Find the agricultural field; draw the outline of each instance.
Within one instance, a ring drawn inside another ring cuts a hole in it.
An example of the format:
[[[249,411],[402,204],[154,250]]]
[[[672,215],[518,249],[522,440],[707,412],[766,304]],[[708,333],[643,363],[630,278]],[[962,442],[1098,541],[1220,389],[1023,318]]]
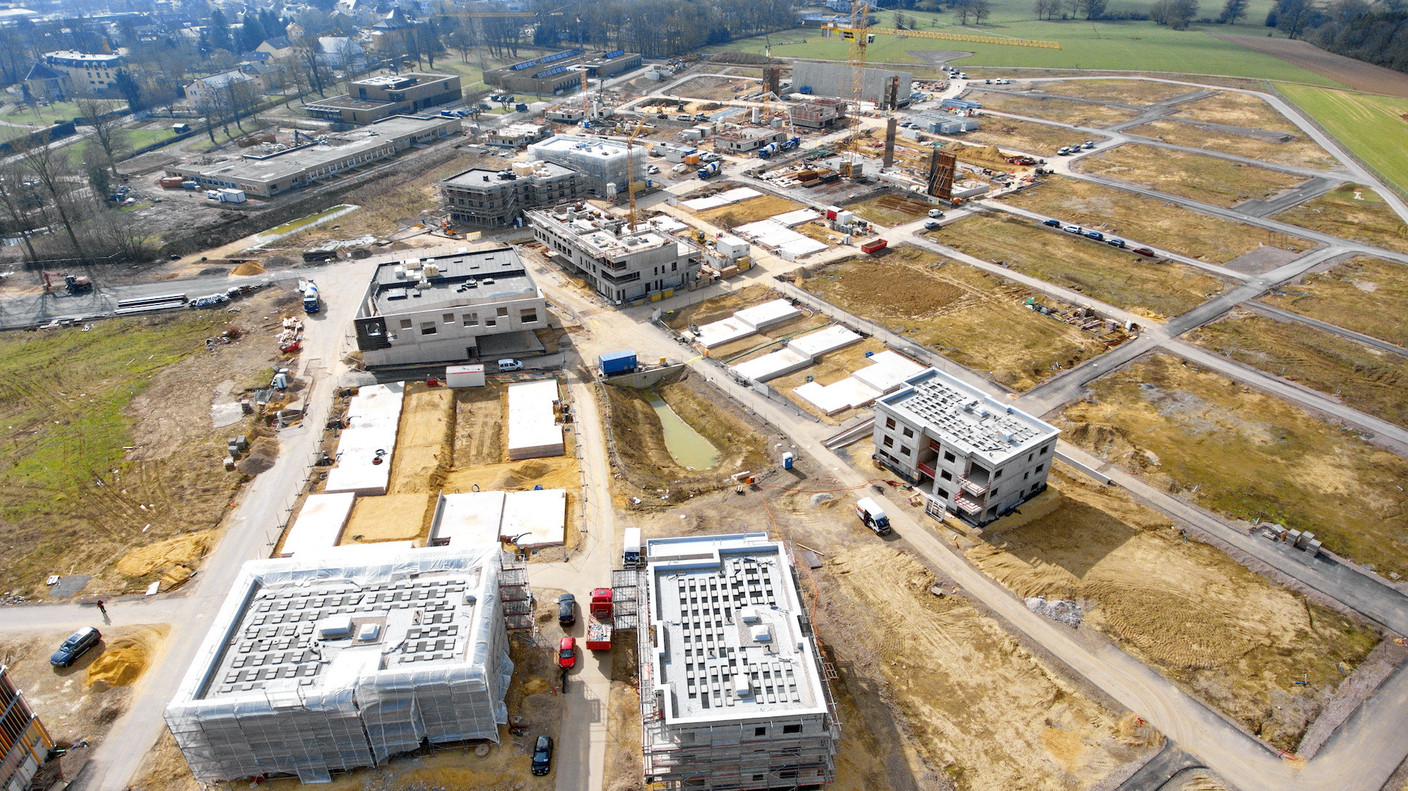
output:
[[[1309,138],[1299,133],[1290,133],[1291,139],[1279,143],[1248,135],[1241,135],[1214,128],[1203,128],[1175,120],[1161,120],[1125,130],[1131,134],[1143,135],[1166,143],[1203,149],[1241,156],[1268,162],[1324,170],[1339,168],[1340,163]]]
[[[1380,639],[1374,630],[1317,604],[1248,570],[1219,550],[1195,540],[1186,540],[1165,516],[1143,506],[1121,490],[1102,486],[1056,467],[1047,490],[1022,506],[1021,514],[1009,516],[985,528],[981,541],[970,541],[965,554],[980,569],[1019,596],[1079,602],[1084,615],[1082,629],[1092,628],[1278,749],[1295,751],[1308,725],[1319,715],[1328,692],[1344,682],[1336,663],[1351,673]]]
[[[75,328],[33,333],[10,333],[0,338],[0,440],[0,550],[8,559],[0,570],[0,590],[39,596],[50,573],[92,575],[84,595],[139,591],[158,579],[165,589],[182,583],[195,571],[233,492],[262,467],[245,466],[241,472],[225,472],[226,438],[243,433],[251,442],[247,465],[272,459],[277,450],[269,430],[238,414],[238,401],[249,389],[267,386],[272,364],[283,359],[273,341],[282,314],[291,315],[298,304],[297,293],[269,289],[241,302],[242,313],[206,312],[96,322],[88,332]],[[214,405],[234,406],[235,421],[213,426]],[[206,351],[205,339],[233,330],[240,339]]]
[[[927,212],[936,205],[920,198],[911,197],[904,194],[887,192],[845,205],[844,208],[871,222],[884,226],[892,226],[901,225],[927,216]]]
[[[1082,158],[1071,167],[1076,170],[1145,186],[1161,192],[1224,207],[1230,207],[1248,200],[1266,199],[1305,181],[1305,177],[1209,156],[1139,144],[1128,144]]]
[[[1015,95],[986,91],[980,88],[963,97],[981,102],[984,111],[995,111],[1089,127],[1103,127],[1131,120],[1138,115],[1138,111],[1114,106],[1074,101],[1038,95]]]
[[[1372,257],[1358,256],[1322,271],[1313,271],[1261,298],[1266,303],[1408,348],[1408,322],[1403,315],[1402,306],[1408,303],[1408,272],[1403,265]]]
[[[1122,103],[1137,106],[1147,106],[1176,97],[1196,92],[1201,89],[1191,85],[1145,80],[1134,80],[1104,78],[1043,81],[1034,81],[1030,87],[1048,94]]]
[[[730,230],[738,226],[766,219],[773,216],[803,208],[800,203],[774,195],[764,195],[743,201],[696,213],[699,218],[722,229]]]
[[[933,240],[983,260],[1006,263],[1012,269],[1082,293],[1096,299],[1159,321],[1181,314],[1228,288],[1225,280],[1179,263],[1153,263],[1148,259],[1091,240],[1009,217],[974,216],[927,234]]]
[[[881,256],[825,265],[796,285],[853,314],[875,322],[966,367],[984,372],[995,381],[1019,391],[1028,390],[1058,371],[1098,355],[1124,339],[1122,331],[1103,337],[1031,310],[1024,304],[1028,299],[1060,309],[1067,309],[1016,283],[917,248],[907,246],[890,249]]]
[[[1381,95],[1408,98],[1408,76],[1403,73],[1323,50],[1304,40],[1259,35],[1215,34],[1217,38],[1297,64],[1338,82],[1348,89]]]
[[[1173,203],[1082,180],[1049,175],[1037,186],[1002,196],[1001,200],[1018,207],[1119,236],[1132,243],[1146,244],[1206,262],[1224,264],[1267,245],[1301,253],[1313,246],[1309,241],[1195,212]]]
[[[1238,309],[1229,317],[1194,331],[1187,339],[1212,351],[1327,394],[1356,409],[1408,428],[1408,404],[1403,397],[1403,388],[1408,382],[1408,357],[1380,350],[1298,322],[1263,316]]]
[[[1402,253],[1408,253],[1408,226],[1378,193],[1371,189],[1358,184],[1344,184],[1322,195],[1302,203],[1274,216],[1277,220],[1342,238],[1357,241]]]
[[[1401,138],[1403,123],[1402,116],[1408,112],[1408,99],[1317,88],[1306,86],[1277,83],[1277,89],[1336,138],[1357,157],[1376,170],[1381,177],[1396,187],[1400,194],[1408,193],[1408,164],[1396,142]]]
[[[1408,461],[1368,444],[1354,432],[1330,424],[1286,402],[1239,385],[1218,374],[1200,369],[1171,356],[1158,354],[1092,382],[1087,400],[1069,406],[1053,424],[1062,429],[1067,439],[1148,480],[1153,485],[1190,498],[1198,504],[1233,519],[1276,523],[1314,533],[1327,549],[1388,575],[1408,573],[1408,495],[1398,487],[1408,476]]]
[[[1060,148],[1083,142],[1088,134],[1062,127],[998,116],[983,115],[979,130],[963,133],[962,140],[1016,149],[1022,152],[1043,157],[1054,157]],[[1107,139],[1096,136],[1092,138],[1096,143],[1104,143]]]

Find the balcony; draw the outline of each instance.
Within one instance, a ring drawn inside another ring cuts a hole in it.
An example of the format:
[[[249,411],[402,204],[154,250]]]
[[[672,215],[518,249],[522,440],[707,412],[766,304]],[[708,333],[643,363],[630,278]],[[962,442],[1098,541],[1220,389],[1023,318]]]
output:
[[[986,483],[976,483],[963,476],[961,476],[956,480],[962,489],[976,497],[981,496],[987,491],[988,487]]]
[[[981,505],[966,498],[960,493],[955,498],[955,504],[966,513],[973,515],[980,513],[983,510]]]
[[[922,462],[917,463],[917,468],[923,473],[931,478],[931,479],[936,477],[935,467],[931,464],[927,464]]]

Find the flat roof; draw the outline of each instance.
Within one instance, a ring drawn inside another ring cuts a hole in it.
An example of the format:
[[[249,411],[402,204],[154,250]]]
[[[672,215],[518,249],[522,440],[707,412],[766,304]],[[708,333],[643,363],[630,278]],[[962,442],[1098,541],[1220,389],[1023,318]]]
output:
[[[529,151],[560,152],[587,159],[598,159],[605,161],[624,159],[627,153],[626,144],[614,140],[558,135],[540,142],[532,144]],[[639,148],[644,156],[645,147]]]
[[[485,621],[479,605],[492,603],[495,590],[497,550],[436,548],[385,550],[321,556],[309,564],[296,559],[256,561],[246,565],[244,591],[238,584],[229,595],[242,606],[221,610],[228,617],[224,638],[216,646],[204,682],[191,699],[254,698],[263,702],[270,693],[296,693],[303,697],[369,684],[375,676],[414,670],[437,670],[472,664],[472,648]]]
[[[648,225],[637,225],[637,232],[616,235],[615,229],[623,226],[625,221],[613,216],[604,216],[595,210],[586,210],[579,212],[567,210],[560,212],[548,211],[528,211],[529,217],[539,219],[546,218],[555,223],[564,231],[574,236],[579,246],[595,256],[620,257],[673,245],[677,255],[688,256],[695,250],[691,246],[649,229]]]
[[[793,564],[783,545],[759,533],[647,540],[650,615],[656,639],[649,650],[651,679],[642,679],[644,689],[663,692],[665,721],[670,725],[694,725],[826,712],[826,699],[815,644],[804,624],[805,609],[799,595]]]
[[[402,382],[364,386],[350,401],[346,415],[346,426],[340,434],[335,467],[328,472],[325,488],[327,493],[350,492],[358,494],[385,494],[393,459],[404,392]]]
[[[500,173],[513,173],[512,168],[494,169],[475,167],[448,178],[441,183],[447,186],[473,189],[486,184],[510,184],[510,180],[498,178]],[[543,178],[554,178],[576,174],[570,169],[548,161],[533,161],[533,172],[526,176],[514,174],[519,178],[525,178],[535,176]]]
[[[451,545],[457,548],[469,546],[482,547],[498,547],[500,543],[500,527],[504,507],[505,491],[480,491],[472,492],[440,494],[429,536],[431,545]]]
[[[402,74],[384,75],[353,81],[351,85],[362,85],[382,87],[393,89],[431,82],[450,79],[455,75],[427,72],[412,72]]]
[[[285,536],[279,557],[303,556],[326,551],[336,545],[346,525],[356,497],[354,492],[312,494],[307,497],[296,521]]]
[[[345,109],[370,109],[383,108],[395,103],[382,100],[366,99],[356,99],[347,94],[343,94],[321,99],[305,104],[305,109],[311,110],[330,109],[340,110]]]
[[[369,297],[358,312],[358,319],[373,315],[392,315],[422,311],[428,308],[466,306],[538,295],[538,289],[514,248],[505,246],[485,250],[424,253],[420,251],[404,254],[379,264],[374,272]],[[434,276],[426,276],[426,264],[433,265],[439,272]],[[423,278],[427,281],[427,288],[417,289],[417,283]]]
[[[997,465],[1055,438],[1059,433],[1058,429],[939,370],[930,368],[906,380],[906,386],[877,401],[913,423],[922,426],[942,441]]]
[[[562,455],[564,451],[564,437],[562,425],[556,421],[555,406],[560,399],[557,382],[554,378],[531,382],[521,382],[510,385],[507,390],[508,406],[508,456],[510,460]]]
[[[566,508],[566,491],[561,489],[542,489],[506,493],[502,518],[499,529],[499,538],[504,541],[511,541],[523,549],[563,545],[565,538]]]

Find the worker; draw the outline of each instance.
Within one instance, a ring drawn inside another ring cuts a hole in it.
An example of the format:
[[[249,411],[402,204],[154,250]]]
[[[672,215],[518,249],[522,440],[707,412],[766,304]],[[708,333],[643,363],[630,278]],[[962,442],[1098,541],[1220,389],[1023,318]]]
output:
[[[96,603],[97,608],[103,616],[106,621],[108,618],[108,614],[103,600],[99,599]]]

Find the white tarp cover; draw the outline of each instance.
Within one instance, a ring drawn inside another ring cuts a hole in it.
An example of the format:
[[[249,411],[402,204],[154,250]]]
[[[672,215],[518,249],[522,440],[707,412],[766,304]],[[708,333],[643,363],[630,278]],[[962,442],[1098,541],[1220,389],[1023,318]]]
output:
[[[499,742],[499,726],[508,722],[504,697],[512,671],[498,582],[500,551],[444,547],[335,553],[317,557],[250,561],[243,566],[163,716],[198,782],[225,781],[268,775],[295,775],[303,782],[326,782],[333,771],[379,765],[391,755],[418,747],[425,741],[435,744],[477,739]],[[370,611],[398,630],[378,644],[310,644],[295,615],[316,619],[343,612],[365,619]],[[267,667],[240,671],[256,674],[257,684],[217,686],[218,674],[244,664],[236,648],[258,629],[278,633],[259,644],[258,654],[288,668],[279,640],[313,654],[312,661],[292,664],[293,676],[269,676]],[[462,591],[444,599],[454,623],[440,624],[429,616],[412,618],[411,607],[434,614],[423,596],[409,600],[389,591],[435,591],[439,585]],[[450,654],[432,654],[449,633],[460,650]]]
[[[831,325],[811,333],[788,340],[788,347],[803,355],[814,358],[859,342],[863,340],[861,336],[841,325]]]
[[[762,382],[797,371],[810,366],[813,361],[811,357],[800,353],[791,348],[785,348],[760,357],[731,366],[731,370],[736,374],[757,382]]]
[[[279,557],[289,557],[303,553],[324,551],[335,546],[346,524],[356,497],[351,491],[329,494],[313,494],[308,496],[299,515],[285,536]]]
[[[566,491],[558,489],[506,492],[502,520],[499,530],[499,537],[506,542],[512,542],[520,548],[528,550],[549,546],[561,546],[565,539],[566,503]]]
[[[339,441],[336,466],[329,471],[325,489],[327,493],[345,492],[380,495],[385,494],[394,452],[404,392],[402,383],[363,386],[349,404],[346,417],[346,426],[342,431]]]
[[[554,378],[540,381],[516,383],[508,387],[508,459],[515,460],[562,455],[564,451],[564,436],[562,426],[557,422],[554,407],[559,398],[558,383]]]
[[[801,209],[773,216],[769,219],[789,228],[798,225],[821,218],[821,214],[809,209]]]
[[[770,219],[747,224],[736,228],[733,231],[740,236],[751,239],[764,246],[775,250],[779,256],[787,260],[794,260],[798,257],[828,249],[827,245],[796,232]]]
[[[697,342],[706,349],[710,349],[756,334],[756,329],[735,315],[725,319],[700,326],[695,338]]]
[[[794,319],[801,316],[802,312],[785,299],[777,299],[765,303],[737,311],[733,316],[756,330],[760,331]]]
[[[925,367],[891,350],[885,350],[868,358],[871,365],[854,373],[852,376],[864,384],[883,393],[888,393],[896,389],[909,379],[925,370]]]
[[[498,547],[500,543],[499,529],[503,514],[505,493],[501,491],[482,491],[474,492],[440,494],[429,537],[430,546],[451,545],[457,548],[470,547]]]
[[[850,408],[856,408],[866,405],[881,395],[880,391],[870,388],[852,377],[848,377],[839,382],[824,386],[816,382],[806,383],[794,389],[794,393],[828,415],[832,415]]]
[[[762,196],[762,193],[752,188],[741,187],[722,192],[712,196],[684,201],[679,204],[692,211],[699,212]]]

